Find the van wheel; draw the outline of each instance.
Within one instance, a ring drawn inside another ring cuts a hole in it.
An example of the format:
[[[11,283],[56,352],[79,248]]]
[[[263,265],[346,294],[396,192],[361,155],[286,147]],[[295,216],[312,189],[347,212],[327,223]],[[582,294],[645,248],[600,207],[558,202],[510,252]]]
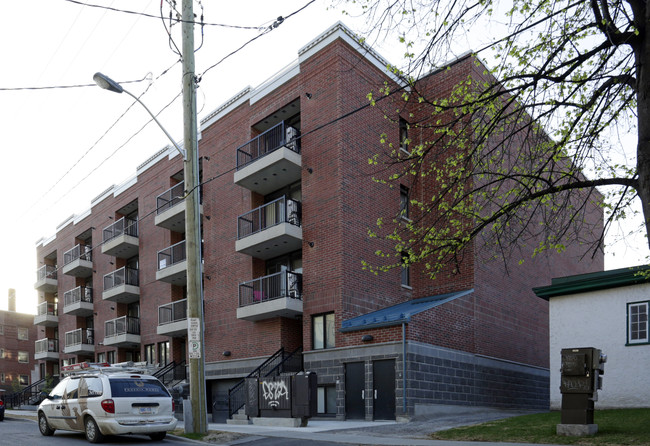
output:
[[[159,441],[163,440],[166,436],[166,432],[162,431],[164,432],[158,432],[150,434],[149,435],[150,439],[154,441]]]
[[[48,422],[44,414],[41,412],[38,416],[38,422],[40,433],[44,436],[51,436],[54,434],[55,430],[50,427]]]
[[[93,418],[89,416],[85,420],[85,433],[87,441],[91,443],[100,443],[104,441],[105,437],[100,431],[96,423]]]

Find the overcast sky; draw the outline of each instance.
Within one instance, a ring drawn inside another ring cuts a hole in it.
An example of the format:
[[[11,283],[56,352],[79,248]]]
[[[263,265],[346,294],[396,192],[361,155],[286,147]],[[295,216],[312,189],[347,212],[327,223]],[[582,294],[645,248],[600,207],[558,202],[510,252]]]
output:
[[[118,95],[99,89],[91,80],[98,70],[120,82],[150,79],[137,83],[123,83],[124,87],[136,95],[147,92],[141,99],[155,114],[164,109],[158,118],[175,139],[182,140],[181,66],[173,45],[181,46],[180,24],[172,28],[173,43],[169,41],[160,16],[160,0],[87,0],[87,3],[151,15],[155,18],[92,7],[68,0],[23,0],[4,2],[4,18],[0,31],[4,61],[0,70],[0,107],[5,179],[0,237],[4,253],[0,258],[0,309],[5,309],[8,288],[17,289],[18,311],[35,312],[36,294],[34,287],[37,265],[34,245],[41,238],[54,236],[57,226],[73,214],[79,214],[90,208],[90,201],[113,184],[119,184],[135,174],[136,167],[168,143],[165,135],[153,124],[143,127],[150,119],[145,111],[126,95]],[[203,3],[205,26],[201,38],[200,27],[196,28],[196,45],[202,44],[196,55],[196,73],[202,77],[197,95],[199,120],[247,86],[255,87],[297,58],[299,49],[339,19],[355,31],[362,31],[363,22],[343,15],[324,0],[316,1],[214,68],[207,69],[260,33],[257,29],[242,29],[230,26],[269,27],[279,15],[286,17],[308,4],[310,0],[241,0],[237,2],[205,0],[195,3],[195,13],[200,16]],[[607,268],[639,264],[648,250],[628,248],[607,259]],[[389,61],[399,65],[400,50],[393,40],[373,45]],[[643,241],[631,243],[635,248],[647,246]],[[164,15],[168,16],[170,8],[164,0]]]

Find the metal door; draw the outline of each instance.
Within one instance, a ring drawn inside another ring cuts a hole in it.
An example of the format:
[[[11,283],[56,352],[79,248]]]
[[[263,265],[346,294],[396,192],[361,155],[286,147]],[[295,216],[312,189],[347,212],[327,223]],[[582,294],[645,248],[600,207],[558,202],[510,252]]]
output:
[[[382,360],[373,362],[373,411],[375,420],[395,420],[395,412],[395,360]]]
[[[354,363],[349,363],[345,365],[345,411],[346,419],[365,419],[365,391],[364,362],[356,362]]]

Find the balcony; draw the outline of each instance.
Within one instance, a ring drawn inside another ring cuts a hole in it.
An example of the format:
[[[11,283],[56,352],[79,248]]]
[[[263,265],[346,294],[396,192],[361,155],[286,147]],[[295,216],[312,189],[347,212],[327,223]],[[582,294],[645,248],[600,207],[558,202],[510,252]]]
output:
[[[103,229],[103,236],[102,253],[112,256],[122,258],[129,258],[137,255],[139,250],[138,229],[138,221],[124,217]]]
[[[70,250],[64,253],[64,259],[63,274],[84,278],[90,277],[93,273],[92,254],[92,246],[79,244]]]
[[[105,331],[104,346],[131,347],[138,347],[141,341],[140,336],[140,326],[139,317],[123,316],[105,322]]]
[[[266,131],[237,149],[237,170],[234,175],[234,182],[239,185],[255,192],[265,195],[282,187],[300,180],[302,165],[300,150],[300,139],[296,139],[299,133],[294,127],[286,126],[283,121]]]
[[[176,285],[185,285],[187,282],[187,269],[186,246],[185,240],[184,240],[158,252],[158,269],[156,273],[156,280],[167,282]]]
[[[300,249],[302,245],[301,210],[301,202],[284,197],[275,200],[238,217],[238,229],[236,245],[236,251],[261,259],[268,259]]]
[[[303,311],[302,294],[302,274],[289,271],[284,271],[239,284],[239,307],[237,311],[237,318],[252,321],[257,321],[280,316],[290,318],[302,315]]]
[[[59,346],[58,339],[53,339],[46,338],[35,341],[35,349],[34,360],[59,361]]]
[[[187,323],[187,299],[172,302],[158,307],[158,319],[157,334],[173,337],[183,337],[187,335],[188,326]]]
[[[93,313],[93,307],[92,288],[80,286],[64,293],[64,305],[63,310],[64,314],[79,316],[91,316]]]
[[[104,283],[104,290],[102,294],[102,299],[120,303],[131,303],[139,300],[140,295],[139,282],[139,271],[133,268],[123,267],[104,276],[103,285]]]
[[[36,290],[48,293],[56,293],[58,284],[57,277],[57,270],[56,266],[48,265],[44,265],[37,270],[37,281],[34,286]]]
[[[186,229],[185,225],[186,213],[186,202],[184,198],[184,181],[177,184],[157,197],[157,208],[154,220],[155,225],[175,232],[184,233]],[[200,207],[200,214],[202,214],[202,207]]]
[[[43,302],[37,306],[37,315],[34,316],[34,325],[39,325],[47,327],[53,327],[58,326],[59,322],[57,306],[56,303],[48,302]]]
[[[65,333],[65,342],[64,353],[69,354],[94,355],[95,350],[94,343],[94,329],[84,329],[80,328]]]

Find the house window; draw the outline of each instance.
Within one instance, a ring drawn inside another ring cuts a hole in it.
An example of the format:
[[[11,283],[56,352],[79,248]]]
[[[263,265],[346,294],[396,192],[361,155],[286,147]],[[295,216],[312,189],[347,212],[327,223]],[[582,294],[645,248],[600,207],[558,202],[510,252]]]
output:
[[[2,348],[0,348],[0,359],[5,359],[5,350]]]
[[[19,326],[18,331],[18,339],[21,340],[28,340],[29,338],[29,333],[27,328],[20,328]]]
[[[335,386],[319,386],[317,389],[317,413],[320,415],[336,415],[336,390]]]
[[[164,341],[166,342],[162,342],[158,343],[158,361],[161,367],[169,363],[170,359],[170,342],[168,341]]]
[[[329,313],[321,315],[314,316],[312,320],[313,349],[320,349],[335,348],[335,313]]]
[[[4,372],[0,372],[0,381],[1,383],[5,383],[6,381],[5,373]]]
[[[102,363],[106,362],[106,354],[103,352],[97,354],[97,362]]]
[[[409,188],[403,185],[400,185],[400,217],[406,219],[410,219],[409,192]]]
[[[409,145],[410,141],[408,137],[408,133],[409,125],[405,119],[401,118],[399,120],[399,132],[400,150],[410,155]]]
[[[116,362],[116,356],[115,351],[108,351],[107,354],[107,362],[110,364],[115,364]]]
[[[4,335],[4,325],[0,324],[0,335]]]
[[[23,374],[19,375],[20,385],[24,386],[28,386],[29,384],[29,376],[27,375],[21,375]]]
[[[648,311],[650,302],[638,302],[634,303],[629,303],[627,307],[628,329],[628,345],[635,344],[649,343],[649,332]]]
[[[27,351],[19,351],[18,354],[18,362],[21,363],[28,363],[29,361],[29,355]]]
[[[408,253],[402,251],[401,278],[401,285],[406,287],[410,287],[410,267],[408,262],[409,258]]]
[[[150,345],[145,345],[145,350],[144,348],[145,356],[145,361],[149,364],[154,364],[155,360],[155,345],[153,344],[148,344]]]

